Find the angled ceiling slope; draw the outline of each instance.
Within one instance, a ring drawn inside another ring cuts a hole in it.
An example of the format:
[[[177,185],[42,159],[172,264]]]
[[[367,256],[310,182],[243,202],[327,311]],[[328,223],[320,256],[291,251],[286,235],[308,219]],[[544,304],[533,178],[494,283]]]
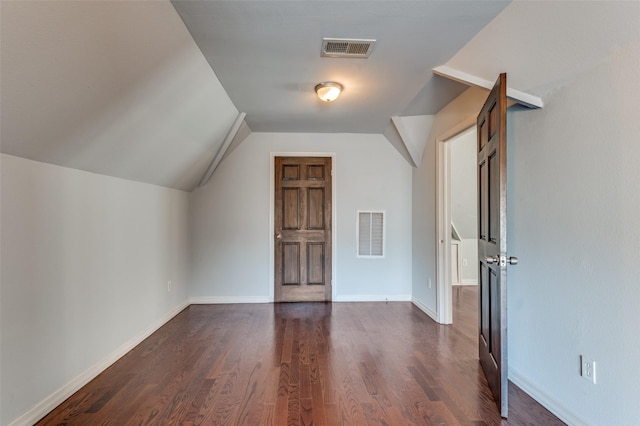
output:
[[[239,144],[251,133],[245,121],[246,113],[239,113],[230,129],[229,130],[224,140],[199,183],[198,187],[205,186],[221,162],[227,156],[235,140]],[[240,130],[244,128],[244,132]]]
[[[392,117],[391,122],[383,134],[387,139],[405,159],[412,167],[417,167],[421,164],[425,146],[433,123],[435,119],[435,115],[425,115],[421,116],[406,116],[402,117],[396,116]]]
[[[72,2],[64,1],[18,2],[3,1],[1,19],[1,78],[2,152],[37,161],[184,190],[195,188],[238,112],[169,1],[135,2]]]
[[[442,74],[482,86],[478,81],[494,81],[499,73],[508,72],[508,86],[542,99],[554,92],[577,76],[599,65],[610,57],[640,44],[640,2],[636,1],[513,1],[503,11],[452,57],[444,63],[445,67],[435,69]]]

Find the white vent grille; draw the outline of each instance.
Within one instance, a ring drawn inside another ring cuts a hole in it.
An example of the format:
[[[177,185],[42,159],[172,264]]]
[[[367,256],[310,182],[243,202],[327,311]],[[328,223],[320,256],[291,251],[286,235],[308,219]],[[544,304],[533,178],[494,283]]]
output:
[[[384,212],[358,211],[358,225],[357,229],[358,251],[357,255],[363,257],[380,257],[384,256]]]
[[[376,40],[372,39],[347,39],[325,38],[323,40],[321,56],[325,57],[342,58],[369,58]]]

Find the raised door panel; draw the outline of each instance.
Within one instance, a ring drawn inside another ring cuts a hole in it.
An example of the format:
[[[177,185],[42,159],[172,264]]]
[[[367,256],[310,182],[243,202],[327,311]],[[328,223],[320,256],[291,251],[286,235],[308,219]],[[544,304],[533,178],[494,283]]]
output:
[[[324,285],[324,272],[325,266],[324,261],[325,255],[324,251],[325,245],[324,243],[310,243],[307,245],[308,269],[308,276],[307,283],[310,285]]]
[[[300,285],[300,244],[298,243],[287,242],[283,244],[282,256],[283,258],[282,262],[283,268],[283,285]]]
[[[324,221],[324,215],[325,193],[324,188],[308,188],[307,218],[308,216],[307,225],[309,230],[324,230],[325,226]]]
[[[296,230],[300,229],[299,211],[300,209],[300,190],[297,188],[283,188],[283,192],[282,215],[283,219],[282,230]]]
[[[487,194],[488,202],[486,215],[488,224],[488,241],[495,245],[499,238],[500,228],[500,216],[498,206],[499,208],[499,168],[498,157],[496,151],[494,151],[489,154],[487,163],[488,165],[488,175]]]

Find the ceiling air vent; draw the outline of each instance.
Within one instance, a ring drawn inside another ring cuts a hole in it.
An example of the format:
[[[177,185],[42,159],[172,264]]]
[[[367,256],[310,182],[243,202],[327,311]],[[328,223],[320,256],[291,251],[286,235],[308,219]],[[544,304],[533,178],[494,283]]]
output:
[[[347,39],[323,38],[322,51],[321,56],[325,57],[342,58],[369,58],[376,40],[370,39]]]

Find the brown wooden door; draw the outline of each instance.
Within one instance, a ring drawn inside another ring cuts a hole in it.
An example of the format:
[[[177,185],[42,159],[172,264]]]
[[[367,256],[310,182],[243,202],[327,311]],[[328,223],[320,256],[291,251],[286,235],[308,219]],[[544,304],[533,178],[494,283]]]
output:
[[[478,248],[479,270],[479,358],[490,387],[503,417],[508,417],[508,389],[506,283],[506,187],[506,74],[502,73],[499,77],[493,89],[489,95],[477,119],[478,151],[478,219],[479,233]]]
[[[331,235],[332,171],[331,157],[275,157],[275,164],[275,281],[275,302],[315,301],[331,301]]]

